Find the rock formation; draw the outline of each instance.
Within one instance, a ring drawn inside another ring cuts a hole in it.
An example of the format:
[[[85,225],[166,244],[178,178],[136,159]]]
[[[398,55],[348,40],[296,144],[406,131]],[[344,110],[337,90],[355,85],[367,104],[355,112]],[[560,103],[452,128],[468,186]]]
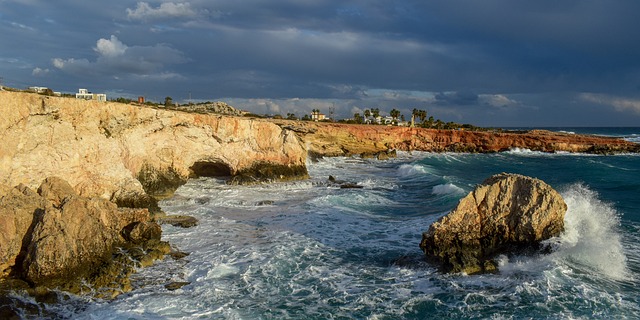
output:
[[[12,188],[4,186],[0,188],[0,220],[3,231],[0,238],[0,267],[3,275],[25,280],[33,287],[57,288],[76,293],[89,289],[82,284],[81,280],[97,288],[106,287],[112,290],[101,296],[110,297],[116,293],[130,290],[128,276],[136,267],[130,255],[114,263],[113,256],[124,249],[143,248],[135,257],[139,264],[145,259],[157,259],[170,250],[167,244],[160,241],[160,226],[152,221],[148,209],[135,209],[119,208],[113,203],[101,198],[88,198],[79,196],[68,183],[58,177],[50,177],[43,182],[36,192],[24,186]]]
[[[37,188],[41,181],[50,176],[58,176],[67,181],[80,196],[104,198],[125,207],[153,207],[154,199],[168,196],[189,178],[199,176],[248,176],[260,172],[259,181],[307,178],[306,151],[296,135],[270,122],[221,115],[190,113],[117,103],[89,101],[2,91],[0,95],[0,141],[0,184],[12,186],[22,184],[33,189]],[[236,181],[253,182],[257,180],[244,178]]]
[[[319,123],[308,121],[293,122],[285,120],[277,120],[281,126],[292,129],[306,145],[310,155],[317,157],[345,156],[377,154],[388,150],[442,152],[460,152],[483,153],[506,151],[515,148],[529,149],[534,151],[549,152],[555,152],[559,151],[604,154],[627,152],[640,152],[640,144],[629,142],[622,139],[551,132],[542,130],[534,130],[527,132],[486,132],[430,129],[375,125],[363,125],[332,123]]]
[[[189,112],[208,113],[213,113],[229,115],[234,116],[242,116],[243,112],[234,108],[226,103],[222,102],[212,102],[214,103],[209,103],[179,106],[174,110],[180,110]]]
[[[520,175],[502,173],[489,178],[462,199],[454,210],[430,226],[429,230],[424,233],[420,246],[428,258],[435,260],[445,272],[463,272],[469,274],[497,271],[496,263],[492,260],[498,255],[521,252],[524,250],[537,249],[541,241],[559,235],[564,229],[564,217],[567,207],[559,193],[540,180]]]

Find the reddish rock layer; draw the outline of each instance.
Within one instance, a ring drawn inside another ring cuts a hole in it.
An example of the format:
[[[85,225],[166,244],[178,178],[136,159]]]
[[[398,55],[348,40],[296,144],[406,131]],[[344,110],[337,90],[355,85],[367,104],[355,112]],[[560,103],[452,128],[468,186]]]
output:
[[[294,130],[300,136],[310,153],[320,156],[337,156],[368,153],[374,153],[391,149],[396,149],[401,151],[458,152],[496,152],[519,148],[545,152],[555,152],[559,151],[589,153],[605,153],[640,152],[640,145],[620,139],[604,137],[558,133],[541,130],[535,130],[518,133],[514,132],[510,133],[431,129],[372,125],[361,125],[329,123],[277,121],[282,126]]]

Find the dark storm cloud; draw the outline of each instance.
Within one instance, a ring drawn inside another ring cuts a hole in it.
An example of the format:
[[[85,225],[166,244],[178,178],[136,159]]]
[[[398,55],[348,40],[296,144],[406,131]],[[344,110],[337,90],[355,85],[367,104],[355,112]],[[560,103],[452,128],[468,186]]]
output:
[[[109,3],[74,0],[49,1],[37,0],[0,0],[0,74],[6,82],[21,85],[48,85],[64,90],[75,90],[78,86],[100,88],[125,95],[173,96],[177,100],[191,97],[208,100],[225,97],[251,110],[251,102],[277,109],[304,112],[311,106],[332,106],[343,118],[366,106],[396,107],[407,111],[417,107],[451,120],[483,124],[515,123],[521,119],[535,121],[532,125],[556,122],[556,109],[579,112],[581,106],[598,115],[596,120],[608,125],[637,123],[640,119],[635,107],[640,99],[640,23],[636,17],[640,1],[518,1],[496,0],[367,1],[361,0],[334,1],[248,0],[142,1],[126,0]],[[590,115],[582,112],[578,118],[587,123]]]

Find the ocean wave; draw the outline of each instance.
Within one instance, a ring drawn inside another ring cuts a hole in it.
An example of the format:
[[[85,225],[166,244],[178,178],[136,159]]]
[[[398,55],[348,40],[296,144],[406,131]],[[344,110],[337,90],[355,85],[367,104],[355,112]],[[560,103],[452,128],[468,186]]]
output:
[[[632,135],[624,137],[624,140],[636,143],[640,143],[640,135],[638,134],[632,134]]]
[[[568,208],[565,218],[565,231],[560,239],[558,254],[566,260],[586,267],[601,274],[617,280],[625,279],[629,277],[624,250],[621,237],[619,216],[612,204],[603,202],[598,198],[598,194],[594,191],[581,184],[574,184],[562,193]]]
[[[417,175],[425,174],[429,172],[428,171],[426,167],[422,165],[418,164],[402,164],[398,169],[398,175],[401,177],[411,177]]]
[[[457,194],[461,194],[465,192],[464,189],[461,188],[451,183],[446,183],[448,184],[443,184],[437,185],[432,188],[432,194],[439,195]]]

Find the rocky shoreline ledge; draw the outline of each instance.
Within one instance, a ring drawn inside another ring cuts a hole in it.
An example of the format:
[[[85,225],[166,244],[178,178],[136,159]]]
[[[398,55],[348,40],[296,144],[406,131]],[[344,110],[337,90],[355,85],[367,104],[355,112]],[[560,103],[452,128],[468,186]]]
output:
[[[191,227],[198,222],[187,218],[167,218],[162,216],[156,201],[169,196],[190,178],[226,176],[230,184],[246,184],[304,179],[308,178],[306,166],[308,158],[355,155],[383,160],[395,156],[395,151],[468,152],[498,152],[518,147],[547,152],[557,151],[603,153],[640,152],[640,145],[619,139],[540,132],[516,133],[495,133],[272,120],[156,109],[117,103],[88,101],[2,91],[0,95],[0,140],[0,228],[0,298],[6,290],[24,289],[35,295],[47,295],[47,288],[56,288],[77,293],[90,290],[81,283],[90,283],[95,296],[110,298],[128,290],[128,275],[138,266],[148,265],[172,251],[169,244],[160,241],[161,230],[158,221]],[[122,260],[135,261],[124,267]]]

